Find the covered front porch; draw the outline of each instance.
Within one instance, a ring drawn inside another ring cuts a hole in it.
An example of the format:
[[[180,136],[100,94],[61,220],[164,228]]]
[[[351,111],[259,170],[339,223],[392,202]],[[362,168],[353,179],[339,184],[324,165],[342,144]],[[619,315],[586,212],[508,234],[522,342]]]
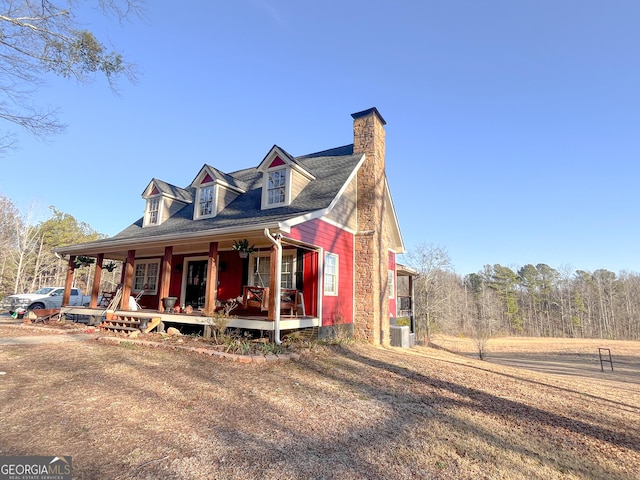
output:
[[[121,240],[106,240],[60,249],[59,253],[70,256],[62,313],[68,316],[78,315],[87,316],[93,323],[109,316],[124,320],[128,318],[134,321],[160,319],[160,330],[165,324],[201,326],[203,335],[207,336],[216,320],[225,313],[225,306],[232,303],[236,306],[225,317],[226,327],[274,332],[277,342],[281,331],[319,327],[322,323],[320,291],[322,249],[285,237],[266,228],[261,230],[233,232],[186,242],[181,238],[175,237],[135,244]],[[90,303],[81,308],[68,306],[68,296],[73,283],[77,256],[91,256],[96,259]],[[118,291],[117,304],[101,304],[100,299],[114,293],[100,288],[103,265],[108,260],[122,261],[122,276]],[[236,249],[239,242],[249,244],[246,252]],[[262,291],[261,299],[254,297]]]
[[[117,321],[137,323],[141,325],[151,325],[153,319],[161,320],[157,326],[158,331],[163,332],[168,325],[182,325],[201,328],[202,337],[209,338],[211,334],[211,328],[216,324],[216,318],[208,317],[201,313],[192,314],[174,313],[167,313],[149,310],[116,310],[108,313],[110,319]],[[237,316],[231,315],[226,320],[226,328],[265,331],[270,337],[276,329],[276,322],[264,316],[250,315]],[[92,325],[99,325],[107,320],[107,311],[102,309],[79,307],[63,307],[60,312],[67,317],[81,321],[86,321]],[[319,327],[321,322],[319,318],[310,316],[301,316],[297,317],[281,317],[279,321],[279,330],[283,332],[295,330]]]

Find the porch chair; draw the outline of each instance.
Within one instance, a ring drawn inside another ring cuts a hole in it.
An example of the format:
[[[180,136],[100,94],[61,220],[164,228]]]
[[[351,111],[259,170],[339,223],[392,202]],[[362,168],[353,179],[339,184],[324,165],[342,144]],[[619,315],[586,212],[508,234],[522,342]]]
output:
[[[302,309],[301,310],[302,317],[306,316],[305,306],[303,292],[298,290],[296,300],[297,301],[296,308],[296,313],[298,308]]]
[[[263,312],[269,310],[269,296],[270,292],[268,287],[244,286],[243,306],[246,310],[249,307],[259,308]],[[295,289],[281,289],[280,302],[280,309],[282,313],[288,310],[288,315],[292,317],[297,316],[298,312],[298,308],[301,308],[303,316],[305,315],[304,304],[301,293]]]
[[[114,311],[118,309],[119,309],[120,303],[122,296],[122,289],[118,288],[114,293],[112,297],[107,305],[105,310],[109,310]]]
[[[281,293],[280,306],[281,312],[285,310],[290,310],[289,316],[297,316],[298,301],[297,299],[298,295],[298,291],[294,289],[281,289]]]
[[[281,312],[288,309],[290,312],[290,316],[298,317],[298,310],[302,311],[301,312],[302,316],[306,316],[303,294],[301,291],[294,289],[282,289],[281,292],[281,306],[280,304]]]
[[[103,291],[102,296],[100,302],[98,306],[104,307],[108,307],[115,295],[115,292],[113,292]]]
[[[142,308],[139,303],[140,298],[141,298],[145,291],[144,289],[143,289],[139,291],[134,298],[134,301],[137,308],[137,310],[142,310]]]
[[[260,311],[268,311],[269,287],[245,286],[243,294],[243,306],[246,310],[249,307],[255,307],[260,309]]]

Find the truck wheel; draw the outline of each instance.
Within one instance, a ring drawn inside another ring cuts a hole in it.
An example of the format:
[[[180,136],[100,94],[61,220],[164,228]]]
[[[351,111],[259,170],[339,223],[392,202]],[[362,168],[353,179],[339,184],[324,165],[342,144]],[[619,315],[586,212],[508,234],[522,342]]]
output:
[[[45,307],[43,303],[38,302],[31,305],[30,305],[29,309],[31,310],[35,310],[44,309],[44,307]]]

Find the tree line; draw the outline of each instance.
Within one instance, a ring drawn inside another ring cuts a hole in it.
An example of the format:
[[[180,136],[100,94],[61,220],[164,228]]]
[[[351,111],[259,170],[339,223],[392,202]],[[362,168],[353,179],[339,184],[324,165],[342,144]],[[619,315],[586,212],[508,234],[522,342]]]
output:
[[[95,231],[86,223],[77,221],[73,216],[59,211],[54,207],[50,207],[51,217],[45,220],[35,221],[32,212],[22,214],[11,200],[0,195],[0,298],[16,293],[32,292],[44,286],[64,286],[68,269],[68,259],[60,258],[53,253],[54,248],[61,246],[97,240],[106,237]],[[73,285],[82,289],[85,293],[89,291],[93,279],[94,259],[82,258],[76,263],[77,267]],[[118,261],[117,268],[103,276],[101,288],[105,290],[112,290],[119,283],[121,267]]]
[[[487,338],[498,335],[509,335],[640,340],[640,274],[628,272],[615,273],[602,268],[592,272],[567,268],[556,269],[542,263],[515,268],[498,265],[486,265],[479,272],[461,276],[453,270],[449,256],[443,248],[423,243],[405,255],[403,262],[418,272],[414,285],[414,315],[417,337],[426,342],[433,331],[476,338],[480,352]],[[32,215],[21,213],[11,200],[0,194],[0,298],[11,294],[32,291],[44,286],[64,286],[69,261],[53,255],[53,248],[91,241],[106,237],[73,217],[50,206],[50,218],[33,222]],[[94,268],[93,259],[79,259],[74,278],[74,285],[86,292],[90,291]],[[117,268],[103,273],[100,290],[113,290],[121,280],[121,263],[117,262]]]
[[[419,273],[414,284],[414,315],[417,337],[427,341],[432,331],[456,335],[465,335],[475,338],[482,356],[483,343],[493,335],[512,335],[551,337],[625,339],[640,340],[640,274],[623,271],[617,274],[605,269],[599,269],[592,272],[566,268],[556,269],[544,263],[530,264],[515,268],[498,264],[486,265],[478,272],[462,276],[453,271],[449,257],[443,248],[423,243],[406,255],[405,262]]]

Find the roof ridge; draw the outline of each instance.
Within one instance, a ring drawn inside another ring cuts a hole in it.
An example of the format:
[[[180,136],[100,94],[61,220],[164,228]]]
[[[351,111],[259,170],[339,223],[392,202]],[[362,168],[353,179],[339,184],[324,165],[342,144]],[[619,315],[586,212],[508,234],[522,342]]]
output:
[[[300,156],[296,157],[296,161],[298,159],[321,157],[336,156],[353,155],[353,149],[354,143],[345,145],[307,154]]]

